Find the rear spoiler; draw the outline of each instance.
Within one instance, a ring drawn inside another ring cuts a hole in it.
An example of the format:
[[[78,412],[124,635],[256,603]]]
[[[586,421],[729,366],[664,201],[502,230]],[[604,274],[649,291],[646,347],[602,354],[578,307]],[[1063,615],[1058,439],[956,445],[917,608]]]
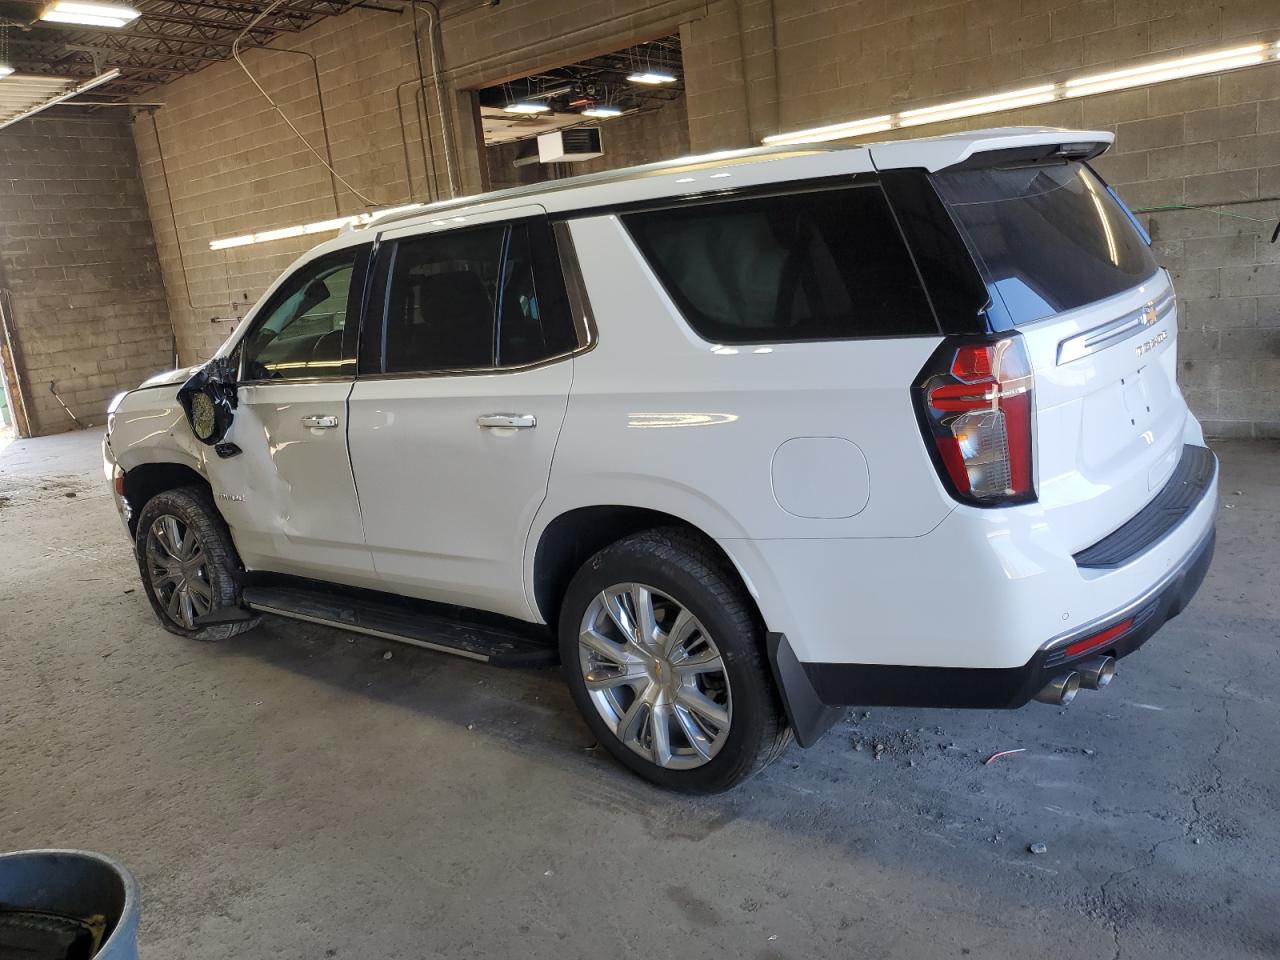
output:
[[[931,172],[947,169],[967,169],[1064,160],[1088,161],[1100,155],[1112,145],[1115,135],[1106,131],[1085,131],[1050,128],[1008,128],[979,134],[955,135],[912,141],[900,141],[870,145],[869,149],[876,168],[882,170],[922,167]]]

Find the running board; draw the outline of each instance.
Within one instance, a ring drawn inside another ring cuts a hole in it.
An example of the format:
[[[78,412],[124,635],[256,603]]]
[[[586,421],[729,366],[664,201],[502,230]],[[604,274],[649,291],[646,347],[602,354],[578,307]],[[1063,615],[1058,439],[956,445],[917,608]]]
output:
[[[549,637],[545,641],[494,625],[473,623],[399,605],[311,590],[285,587],[246,587],[243,591],[243,605],[253,610],[404,643],[503,667],[533,667],[554,665],[559,657]]]

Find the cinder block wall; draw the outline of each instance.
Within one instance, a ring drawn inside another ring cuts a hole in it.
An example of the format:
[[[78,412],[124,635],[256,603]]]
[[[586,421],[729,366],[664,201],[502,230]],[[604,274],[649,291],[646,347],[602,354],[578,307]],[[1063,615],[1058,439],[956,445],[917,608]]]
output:
[[[1274,0],[1232,0],[1228,3],[1177,0],[866,0],[820,3],[781,0],[714,0],[705,16],[682,28],[691,143],[695,152],[743,145],[769,134],[972,97],[1259,40],[1280,42],[1280,4]],[[1280,245],[1268,242],[1280,213],[1280,64],[1273,62],[1241,70],[916,128],[901,134],[923,136],[979,127],[1038,124],[1109,130],[1116,134],[1116,146],[1097,166],[1133,208],[1164,208],[1143,214],[1162,262],[1172,271],[1180,298],[1180,377],[1187,399],[1213,436],[1280,437]]]
[[[695,151],[751,145],[769,133],[951,100],[1253,40],[1280,41],[1280,4],[1270,0],[1195,3],[1179,0],[617,0],[549,4],[542,0],[506,0],[498,6],[444,3],[442,89],[426,78],[427,153],[424,161],[415,97],[420,95],[411,16],[358,9],[276,42],[316,56],[335,165],[358,189],[382,205],[446,196],[483,187],[469,90],[679,30],[684,46],[689,145]],[[1280,65],[1272,64],[1218,76],[1171,83],[915,129],[919,135],[1010,123],[1098,127],[1116,132],[1117,147],[1100,165],[1132,206],[1169,208],[1144,215],[1180,288],[1182,381],[1193,407],[1215,435],[1280,436],[1280,247],[1267,243],[1280,208]],[[135,131],[182,360],[188,363],[209,355],[230,329],[222,318],[237,317],[315,237],[214,252],[209,240],[360,212],[365,205],[331,178],[282,123],[233,63],[222,63],[162,88],[163,109],[136,122]],[[262,49],[246,56],[256,75],[312,141],[323,145],[315,78],[309,58]],[[453,139],[445,150],[440,103]]]
[[[420,83],[410,4],[399,14],[359,8],[244,56],[255,76],[310,141],[325,151],[316,77],[318,71],[333,162],[339,173],[378,207],[478,192],[484,187],[470,90],[677,32],[683,22],[703,7],[699,0],[598,0],[586,3],[548,3],[543,0],[506,0],[498,6],[444,4],[442,82],[437,92],[431,73],[426,7],[420,8],[418,23],[427,77]],[[223,320],[240,317],[284,268],[323,237],[305,237],[211,252],[209,241],[363,212],[367,205],[339,182],[335,189],[327,170],[288,129],[236,64],[228,61],[164,86],[157,97],[167,105],[136,122],[135,133],[181,358],[186,364],[209,356],[235,326]],[[630,138],[606,135],[611,158],[623,157]],[[424,158],[418,105],[425,105],[428,133]],[[441,103],[451,134],[448,151],[442,134]],[[285,47],[316,57],[287,53]]]
[[[82,421],[101,425],[110,397],[171,366],[171,330],[153,236],[129,122],[124,119],[56,119],[48,116],[32,118],[0,131],[0,264],[11,307],[10,316],[32,436],[76,428],[49,389],[50,382]]]

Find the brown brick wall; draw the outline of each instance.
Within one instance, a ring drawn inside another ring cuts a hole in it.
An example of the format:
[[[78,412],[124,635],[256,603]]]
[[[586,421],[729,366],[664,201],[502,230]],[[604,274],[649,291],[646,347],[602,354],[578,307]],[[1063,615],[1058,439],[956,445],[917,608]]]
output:
[[[748,0],[713,0],[706,15],[682,28],[691,144],[695,151],[744,146],[764,135],[975,96],[1257,40],[1280,41],[1280,3],[1270,0],[1193,3],[1181,0]],[[990,126],[1042,124],[1110,130],[1117,144],[1098,166],[1132,207],[1205,206],[1143,213],[1161,260],[1174,274],[1180,300],[1180,376],[1187,399],[1213,435],[1280,437],[1280,245],[1268,242],[1280,213],[1280,64],[1272,64],[935,125],[884,136],[921,136]]]
[[[58,119],[42,115],[0,130],[0,262],[10,298],[19,369],[34,435],[59,432],[75,426],[49,390],[50,381],[81,420],[102,425],[110,397],[171,365],[171,332],[152,231],[129,123],[126,119]]]

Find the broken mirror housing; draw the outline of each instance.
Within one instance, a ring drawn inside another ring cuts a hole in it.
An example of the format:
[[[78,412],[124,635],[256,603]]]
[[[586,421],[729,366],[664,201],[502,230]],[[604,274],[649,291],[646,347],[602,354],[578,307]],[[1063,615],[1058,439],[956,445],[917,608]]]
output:
[[[215,358],[197,371],[180,389],[177,395],[195,437],[203,443],[213,445],[220,443],[230,428],[237,403],[236,365],[226,358]]]

